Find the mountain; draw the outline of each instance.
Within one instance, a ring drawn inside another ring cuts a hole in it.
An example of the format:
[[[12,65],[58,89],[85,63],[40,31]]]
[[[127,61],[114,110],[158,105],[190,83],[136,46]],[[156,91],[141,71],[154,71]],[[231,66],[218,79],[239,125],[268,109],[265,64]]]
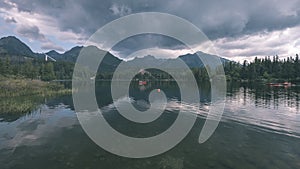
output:
[[[110,53],[104,50],[102,50],[94,46],[88,46],[86,47],[82,47],[81,51],[80,51],[82,56],[80,57],[85,58],[92,57],[97,59],[103,56],[104,54],[104,57],[101,62],[99,66],[98,72],[114,72],[115,68],[123,61]],[[77,54],[76,58],[78,56]],[[68,53],[70,52],[65,52]]]
[[[168,61],[170,59],[165,59],[155,58],[154,56],[149,55],[142,57],[137,57],[131,60],[127,61],[124,63],[127,68],[133,67],[137,66],[142,65],[146,67],[149,67],[153,65],[154,64],[158,65],[157,64],[161,65]]]
[[[107,53],[101,63],[100,67],[103,67],[103,70],[108,71],[113,71],[122,61],[122,60],[110,53],[106,51],[100,49],[94,46],[82,47],[84,46],[76,46],[71,49],[63,53],[59,53],[54,50],[45,53],[58,61],[61,61],[75,63],[79,54],[81,50],[90,51],[95,55],[105,52]],[[190,54],[182,55],[175,59],[159,59],[152,56],[145,56],[141,58],[135,58],[132,60],[126,62],[126,66],[131,67],[129,66],[144,65],[151,66],[151,64],[158,63],[164,66],[170,67],[174,66],[174,63],[179,63],[175,60],[180,59],[185,62],[188,67],[193,68],[202,67],[204,66],[203,62],[199,59],[198,55],[202,57],[217,57],[221,59],[222,63],[230,61],[219,56],[207,54],[200,51],[194,54]],[[44,54],[35,53],[24,43],[17,38],[13,36],[7,36],[9,37],[4,37],[0,39],[0,57],[4,57],[9,56],[12,61],[20,61],[21,59],[25,60],[25,58],[29,58],[44,59]]]
[[[69,50],[64,53],[61,54],[53,50],[50,51],[45,53],[58,61],[70,62],[75,63],[81,51],[84,51],[84,57],[88,57],[91,55],[102,55],[104,51],[106,54],[103,59],[100,66],[102,72],[103,71],[112,71],[123,61],[120,59],[108,52],[100,49],[94,46],[89,46],[85,47],[81,46],[76,46]]]
[[[61,54],[54,50],[52,50],[46,53],[46,54],[52,57],[52,58],[56,58],[56,59],[61,57]]]
[[[177,58],[179,58],[183,60],[190,68],[200,67],[204,66],[203,62],[199,59],[199,55],[201,58],[210,57],[215,57],[220,59],[223,64],[229,61],[229,60],[216,55],[212,55],[198,51],[197,53],[191,54],[182,55]]]
[[[75,62],[76,62],[78,56],[83,47],[81,46],[76,46],[62,54],[59,53],[54,50],[52,50],[46,53],[46,54],[50,56],[58,61]]]
[[[178,63],[178,59],[180,59],[190,68],[200,68],[204,66],[203,62],[202,61],[199,57],[199,56],[202,58],[215,57],[220,59],[223,64],[229,61],[229,60],[226,59],[219,56],[207,54],[199,51],[199,52],[192,54],[190,54],[182,55],[174,59],[163,59],[155,58],[154,56],[150,56],[150,55],[140,58],[134,58],[133,60],[127,61],[126,66],[127,67],[129,68],[136,65],[141,65],[150,66],[154,64],[158,64],[161,66],[169,68],[174,68],[172,67],[180,68],[181,66],[179,61]]]
[[[84,48],[81,46],[77,46],[75,47],[74,47],[68,51],[67,51],[60,56],[62,57],[61,60],[63,61],[72,62],[76,62],[78,55],[79,57],[80,51]]]
[[[0,56],[5,56],[7,55],[17,57],[31,57],[33,58],[38,56],[38,54],[34,53],[27,45],[15,37],[13,36],[7,36],[9,37],[4,37],[0,39]]]

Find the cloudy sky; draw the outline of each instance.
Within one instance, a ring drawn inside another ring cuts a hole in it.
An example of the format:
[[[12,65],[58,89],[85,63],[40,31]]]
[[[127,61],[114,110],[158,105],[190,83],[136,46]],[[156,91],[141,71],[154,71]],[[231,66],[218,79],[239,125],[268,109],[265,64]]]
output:
[[[252,59],[256,56],[278,55],[283,57],[292,56],[300,52],[300,0],[289,0],[287,1],[279,0],[190,0],[90,0],[2,0],[0,3],[0,36],[15,35],[30,46],[34,51],[43,52],[54,49],[60,52],[67,50],[76,45],[80,45],[84,44],[85,40],[101,27],[111,21],[133,13],[146,12],[162,12],[172,14],[186,19],[201,29],[213,43],[218,53],[222,56],[238,61],[246,59]],[[180,43],[175,42],[175,40],[167,37],[154,35],[146,35],[144,36],[136,36],[123,41],[123,45],[113,48],[112,52],[121,57],[125,57],[134,51],[149,48],[159,52],[183,54],[187,51],[180,47]]]

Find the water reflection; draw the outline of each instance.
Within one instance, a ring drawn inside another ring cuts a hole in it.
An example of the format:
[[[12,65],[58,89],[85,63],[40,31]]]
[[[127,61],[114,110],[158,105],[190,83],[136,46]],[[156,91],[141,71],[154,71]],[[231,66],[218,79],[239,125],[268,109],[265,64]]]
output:
[[[299,107],[300,101],[299,103],[300,93],[300,86],[292,86],[287,88],[285,87],[276,87],[268,86],[264,84],[240,84],[234,83],[236,84],[230,84],[228,88],[228,95],[227,99],[235,99],[239,98],[239,99],[243,100],[243,104],[246,105],[247,103],[254,102],[256,107],[261,107],[271,109],[280,109],[280,107],[284,107],[288,108],[290,113],[295,113],[299,112]]]
[[[252,125],[258,127],[261,129],[282,134],[298,137],[300,136],[300,130],[299,97],[299,93],[300,91],[298,87],[284,88],[279,88],[269,87],[265,85],[252,85],[248,86],[244,85],[232,87],[228,90],[228,97],[227,97],[225,113],[223,115],[223,120],[230,120]]]
[[[72,107],[73,103],[72,102],[71,95],[58,96],[54,96],[48,97],[40,95],[35,95],[31,96],[23,96],[13,97],[1,98],[0,103],[0,122],[13,122],[19,119],[20,118],[28,116],[35,114],[41,110],[40,107],[46,105],[50,107],[55,107],[58,105],[63,104]]]
[[[184,168],[194,169],[203,168],[219,168],[223,169],[236,168],[300,168],[300,154],[298,150],[300,146],[299,138],[300,134],[299,87],[283,88],[273,88],[263,85],[229,84],[228,88],[225,112],[217,130],[209,140],[203,144],[198,144],[198,138],[208,111],[210,107],[210,84],[199,84],[201,98],[200,109],[195,108],[197,103],[181,103],[180,98],[180,93],[177,85],[172,82],[162,82],[152,83],[142,86],[132,83],[129,96],[120,98],[117,104],[122,104],[123,100],[128,100],[138,108],[149,108],[148,94],[153,89],[159,88],[164,91],[168,98],[168,102],[165,113],[155,121],[144,126],[129,122],[117,112],[110,96],[110,82],[100,82],[95,85],[98,104],[108,122],[118,131],[136,137],[148,137],[162,132],[172,125],[180,108],[190,110],[191,113],[196,113],[199,117],[194,127],[187,137],[175,148],[161,155],[145,159],[129,159],[116,156],[105,151],[92,142],[84,132],[78,122],[73,106],[71,96],[63,96],[42,100],[37,107],[29,113],[8,117],[1,112],[0,133],[0,169],[21,168],[105,168],[109,169],[118,168],[136,169],[143,168],[147,169],[158,168],[173,168],[177,169]]]

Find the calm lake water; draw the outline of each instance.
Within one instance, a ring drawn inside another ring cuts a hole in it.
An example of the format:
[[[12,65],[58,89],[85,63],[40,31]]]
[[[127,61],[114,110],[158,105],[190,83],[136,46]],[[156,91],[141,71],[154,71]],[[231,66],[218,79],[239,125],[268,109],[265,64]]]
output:
[[[273,88],[262,85],[252,85],[228,84],[228,90],[225,110],[221,122],[212,137],[206,143],[198,144],[198,138],[205,120],[205,114],[210,108],[210,93],[209,84],[200,84],[201,106],[200,110],[194,113],[200,114],[193,128],[186,138],[174,148],[167,152],[158,156],[142,159],[132,159],[120,157],[107,152],[98,146],[85,134],[78,121],[72,103],[72,96],[62,96],[55,98],[44,99],[36,109],[24,115],[8,115],[4,112],[0,112],[0,169],[33,169],[37,168],[50,169],[93,169],[97,168],[110,169],[190,169],[208,168],[229,169],[296,169],[300,168],[300,87],[295,86],[288,88],[281,87]],[[130,89],[130,100],[137,109],[148,109],[147,96],[152,89],[159,88],[164,91],[168,98],[168,104],[165,112],[160,118],[148,124],[139,124],[128,121],[119,114],[112,103],[110,95],[110,87],[108,82],[98,82],[96,92],[99,107],[103,110],[106,120],[117,130],[129,136],[140,137],[149,137],[162,132],[172,125],[176,118],[180,101],[180,95],[177,84],[171,83],[155,83],[144,86],[132,85]],[[125,98],[120,98],[120,102]]]

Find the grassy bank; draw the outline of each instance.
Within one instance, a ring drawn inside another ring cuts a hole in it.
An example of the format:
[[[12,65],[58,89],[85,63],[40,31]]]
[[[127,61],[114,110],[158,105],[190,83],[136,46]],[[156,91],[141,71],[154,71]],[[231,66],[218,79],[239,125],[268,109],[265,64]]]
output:
[[[15,79],[8,78],[4,79],[0,79],[0,97],[14,97],[18,96],[35,95],[49,96],[59,94],[66,94],[71,93],[71,89],[65,89],[64,86],[54,82],[44,82],[39,80],[21,79]]]
[[[0,114],[21,114],[29,112],[33,110],[40,104],[44,101],[45,98],[52,97],[60,95],[71,94],[71,89],[66,89],[63,85],[53,82],[45,82],[38,80],[24,79],[2,78],[0,80]]]

